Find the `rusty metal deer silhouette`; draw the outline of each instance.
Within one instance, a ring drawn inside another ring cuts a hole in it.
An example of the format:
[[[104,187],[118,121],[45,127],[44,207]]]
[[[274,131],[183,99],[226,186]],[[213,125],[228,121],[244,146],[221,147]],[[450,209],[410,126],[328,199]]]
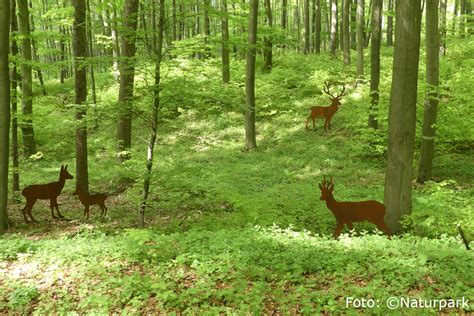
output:
[[[88,194],[82,191],[79,186],[77,186],[75,191],[74,191],[73,195],[78,195],[79,199],[81,203],[85,207],[84,212],[84,218],[85,216],[88,220],[89,219],[90,207],[91,205],[95,205],[97,204],[101,209],[101,216],[105,216],[107,213],[107,208],[105,205],[105,201],[107,197],[106,195],[101,193],[95,194]]]
[[[385,206],[381,203],[374,200],[354,202],[340,202],[336,201],[333,195],[334,185],[332,179],[328,182],[324,176],[322,183],[318,184],[321,192],[320,200],[325,200],[327,208],[332,212],[336,219],[337,225],[333,234],[336,239],[339,236],[345,223],[351,231],[353,229],[353,222],[369,221],[374,224],[390,238],[391,232],[384,222]]]
[[[73,177],[67,170],[68,165],[64,166],[62,164],[60,171],[60,176],[58,181],[45,184],[31,185],[28,186],[23,189],[22,194],[26,199],[26,206],[22,210],[25,222],[29,222],[27,215],[31,220],[32,222],[36,222],[32,215],[31,211],[34,205],[38,199],[50,200],[50,205],[52,217],[56,219],[56,215],[53,213],[55,208],[59,218],[65,218],[59,211],[57,200],[57,198],[60,194],[64,186],[67,179],[73,179]]]
[[[346,95],[345,92],[345,84],[339,94],[335,95],[329,91],[332,84],[333,83],[329,81],[325,81],[323,91],[330,96],[331,105],[327,107],[321,106],[315,106],[310,108],[310,113],[307,118],[306,123],[306,129],[308,129],[308,124],[310,119],[312,119],[313,128],[315,128],[315,118],[325,118],[324,126],[324,130],[330,129],[330,123],[333,116],[337,111],[340,104],[341,106],[341,102],[342,97]]]

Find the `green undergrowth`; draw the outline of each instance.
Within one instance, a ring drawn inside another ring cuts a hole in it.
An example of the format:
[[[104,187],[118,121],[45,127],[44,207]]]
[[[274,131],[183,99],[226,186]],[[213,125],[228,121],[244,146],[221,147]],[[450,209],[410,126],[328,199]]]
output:
[[[367,129],[369,83],[354,83],[354,70],[327,56],[275,55],[272,73],[257,73],[257,151],[244,151],[244,61],[232,60],[230,85],[221,85],[219,59],[191,60],[178,56],[163,65],[162,102],[150,192],[145,218],[148,229],[135,230],[146,162],[146,141],[150,132],[146,118],[150,113],[151,64],[141,64],[137,72],[133,129],[133,147],[122,165],[116,162],[115,129],[118,87],[110,74],[97,73],[98,105],[87,110],[90,191],[107,193],[108,216],[101,218],[94,206],[89,220],[82,219],[83,207],[73,195],[74,181],[67,181],[59,200],[59,208],[69,221],[52,221],[47,203],[37,202],[32,214],[41,221],[37,224],[24,224],[20,210],[25,202],[12,199],[9,205],[10,233],[0,238],[0,313],[124,313],[265,314],[368,313],[366,309],[346,308],[345,297],[374,298],[381,302],[375,314],[391,313],[383,303],[389,296],[406,296],[416,298],[473,298],[473,254],[463,248],[456,226],[460,224],[469,240],[473,239],[474,222],[472,201],[474,170],[472,129],[468,119],[473,112],[471,91],[474,76],[464,76],[452,69],[473,71],[468,58],[474,47],[450,40],[451,53],[443,57],[441,69],[442,85],[432,180],[423,185],[413,184],[413,207],[411,215],[403,219],[405,233],[388,240],[367,223],[357,223],[351,238],[346,233],[337,241],[330,237],[337,223],[321,198],[318,184],[324,176],[333,177],[335,198],[340,201],[383,200],[392,48],[383,47],[378,130]],[[72,81],[68,80],[63,86],[54,81],[47,81],[48,96],[35,95],[35,123],[39,154],[20,162],[21,186],[56,181],[61,164],[69,164],[69,169],[74,175],[75,129]],[[327,132],[323,131],[322,120],[317,121],[316,130],[305,130],[305,122],[309,106],[330,104],[321,89],[326,79],[345,82],[347,93]],[[418,121],[420,127],[423,109],[424,67],[420,66]],[[417,127],[414,171],[417,163],[421,130]]]
[[[473,254],[467,251],[453,238],[428,239],[408,235],[390,240],[377,234],[352,238],[345,235],[338,240],[288,228],[282,229],[275,225],[267,228],[258,226],[241,229],[230,228],[214,231],[192,230],[185,233],[166,234],[155,229],[143,230],[129,229],[117,234],[109,234],[90,225],[82,225],[77,231],[64,234],[54,239],[26,240],[20,235],[8,236],[0,245],[1,255],[0,311],[28,313],[32,311],[41,314],[54,312],[101,313],[123,312],[130,313],[238,313],[276,313],[289,314],[342,313],[364,311],[346,307],[346,297],[377,299],[381,304],[374,312],[384,314],[393,312],[383,303],[391,296],[406,296],[431,299],[473,297]]]

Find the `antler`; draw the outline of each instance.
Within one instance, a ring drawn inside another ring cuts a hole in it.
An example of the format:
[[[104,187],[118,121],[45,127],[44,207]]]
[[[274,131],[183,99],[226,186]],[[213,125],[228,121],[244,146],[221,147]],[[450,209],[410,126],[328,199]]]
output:
[[[341,99],[343,95],[344,96],[346,95],[345,92],[345,84],[343,84],[343,87],[341,91],[336,97],[337,99]]]
[[[327,94],[333,98],[334,98],[334,96],[330,91],[331,84],[332,82],[327,80],[326,79],[324,83],[325,87],[323,88],[323,92]]]

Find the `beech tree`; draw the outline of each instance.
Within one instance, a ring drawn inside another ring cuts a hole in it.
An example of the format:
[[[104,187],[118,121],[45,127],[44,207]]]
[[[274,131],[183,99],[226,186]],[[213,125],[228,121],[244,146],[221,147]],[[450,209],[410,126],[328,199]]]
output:
[[[36,145],[35,138],[32,115],[33,115],[33,100],[32,77],[32,68],[31,66],[32,58],[31,39],[29,21],[29,9],[27,0],[18,0],[19,32],[21,36],[21,49],[23,61],[21,65],[21,76],[22,98],[22,112],[23,116],[21,126],[23,140],[23,144],[25,148],[24,156],[29,156],[36,153]]]
[[[427,0],[426,5],[426,87],[427,85],[423,120],[423,124],[421,142],[420,158],[418,170],[417,182],[422,183],[427,180],[431,180],[432,168],[432,163],[434,154],[435,127],[437,116],[437,111],[439,95],[438,91],[439,87],[439,44],[438,21],[438,6],[439,0]]]
[[[364,75],[364,28],[365,24],[364,19],[364,6],[365,0],[357,0],[357,9],[356,16],[357,28],[356,33],[357,41],[356,39],[357,55],[357,67],[356,73],[358,78],[365,76]]]
[[[0,234],[3,234],[6,230],[8,226],[8,215],[7,211],[8,191],[8,178],[9,156],[9,140],[10,118],[10,88],[9,67],[8,58],[10,13],[9,0],[0,0],[0,85],[0,169]]]
[[[380,68],[380,58],[381,36],[382,12],[382,0],[372,0],[372,16],[371,23],[372,27],[371,46],[371,75],[370,88],[371,102],[369,110],[368,122],[368,126],[375,129],[378,127],[377,114],[378,110],[379,96]]]
[[[245,148],[250,151],[256,149],[256,138],[255,115],[255,76],[256,54],[257,29],[258,19],[258,0],[250,0],[249,24],[248,31],[248,44],[246,56],[246,87],[245,92],[246,96],[245,119]]]
[[[412,201],[411,196],[412,174],[415,134],[417,87],[420,39],[421,17],[421,0],[416,0],[410,1],[401,1],[397,3],[396,8],[395,42],[389,114],[389,129],[384,201],[387,211],[385,218],[386,223],[393,232],[399,231],[401,227],[400,220],[402,216],[411,213]]]
[[[86,0],[73,0],[74,11],[73,34],[74,67],[75,77],[75,95],[76,115],[75,115],[77,127],[76,128],[76,186],[79,186],[82,192],[88,193],[88,168],[87,131],[85,119],[86,113],[84,102],[86,101],[87,93],[87,69],[86,64],[87,50],[86,27]]]
[[[118,99],[119,107],[118,113],[117,134],[118,152],[131,148],[132,122],[132,104],[134,80],[135,68],[135,63],[134,59],[136,51],[136,45],[135,47],[139,0],[125,0],[123,12],[123,26],[121,46],[122,61],[119,63],[120,79],[119,95]],[[120,154],[117,158],[121,159]]]
[[[160,94],[161,66],[163,51],[164,21],[165,23],[165,9],[164,0],[160,0],[159,7],[159,15],[157,35],[156,52],[155,77],[155,81],[153,89],[153,103],[151,121],[151,129],[147,149],[147,162],[142,194],[142,198],[139,209],[138,218],[138,227],[145,227],[145,213],[150,186],[151,178],[151,172],[153,167],[154,151],[157,136],[158,120],[158,113],[160,109]]]

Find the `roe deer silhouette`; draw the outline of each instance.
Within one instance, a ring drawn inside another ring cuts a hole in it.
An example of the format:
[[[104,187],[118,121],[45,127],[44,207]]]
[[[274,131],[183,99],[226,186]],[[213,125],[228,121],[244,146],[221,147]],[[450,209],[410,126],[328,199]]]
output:
[[[84,218],[85,216],[89,220],[90,206],[93,205],[97,204],[101,209],[101,216],[105,216],[107,213],[107,208],[105,205],[105,201],[107,197],[106,195],[101,193],[95,194],[88,194],[82,191],[79,186],[77,186],[75,191],[74,191],[73,195],[78,195],[79,199],[81,203],[85,207],[84,212]]]
[[[306,123],[306,129],[308,129],[308,124],[311,117],[312,121],[313,129],[315,128],[315,119],[319,117],[325,119],[324,126],[324,130],[330,129],[330,123],[333,116],[337,111],[340,104],[341,106],[341,102],[342,97],[346,95],[345,93],[345,84],[339,94],[335,95],[330,92],[330,88],[332,83],[329,81],[325,81],[325,86],[323,89],[324,92],[330,96],[331,105],[326,107],[322,106],[315,106],[310,108],[310,113],[307,118]]]
[[[65,217],[59,212],[59,210],[57,202],[57,198],[60,194],[64,186],[67,179],[73,179],[73,177],[67,170],[68,165],[62,165],[60,170],[60,174],[59,181],[45,184],[31,185],[28,186],[23,189],[22,194],[26,199],[26,206],[22,210],[25,222],[29,222],[27,215],[29,216],[32,222],[36,222],[32,215],[31,211],[34,205],[38,199],[50,200],[50,205],[52,217],[55,219],[57,218],[54,213],[54,208],[55,208],[60,219]]]
[[[340,202],[336,201],[333,195],[334,185],[331,178],[330,182],[324,177],[323,182],[318,185],[321,191],[321,195],[320,200],[325,200],[327,208],[332,212],[336,219],[337,225],[333,234],[336,239],[339,236],[343,228],[345,223],[351,231],[353,227],[353,222],[368,221],[374,224],[390,238],[391,232],[384,222],[384,217],[386,209],[382,203],[374,200],[355,202]]]

